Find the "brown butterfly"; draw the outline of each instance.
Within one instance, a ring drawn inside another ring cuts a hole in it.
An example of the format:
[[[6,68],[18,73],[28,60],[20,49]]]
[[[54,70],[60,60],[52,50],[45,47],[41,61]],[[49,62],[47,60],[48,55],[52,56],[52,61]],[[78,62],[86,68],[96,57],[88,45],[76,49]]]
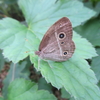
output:
[[[72,26],[70,20],[66,17],[64,17],[60,19],[51,26],[46,33],[43,38],[41,42],[39,47],[39,51],[36,51],[35,54],[39,56],[41,59],[45,59],[54,61],[58,61],[59,62],[68,60],[71,56],[72,57],[73,54],[75,49],[75,45],[73,41],[72,40]]]

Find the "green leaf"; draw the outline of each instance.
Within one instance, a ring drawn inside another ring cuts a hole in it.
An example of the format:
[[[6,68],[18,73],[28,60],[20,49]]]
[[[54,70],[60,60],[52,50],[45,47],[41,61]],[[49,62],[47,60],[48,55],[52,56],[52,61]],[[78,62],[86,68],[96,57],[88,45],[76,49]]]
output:
[[[71,96],[67,91],[66,93],[66,91],[63,87],[61,90],[61,95],[62,93],[61,97],[64,98],[65,98],[69,100],[76,100],[72,97]]]
[[[77,0],[73,1],[75,0],[49,0],[51,1],[47,0],[41,0],[43,1],[39,0],[30,0],[30,2],[26,2],[25,0],[20,0],[19,3],[19,5],[24,14],[24,15],[29,26],[31,28],[34,30],[36,30],[36,32],[41,32],[37,29],[41,29],[42,27],[42,31],[45,27],[50,27],[53,23],[59,19],[64,16],[68,17],[71,21],[73,25],[73,27],[80,25],[81,23],[89,19],[95,15],[97,13],[91,9],[88,8],[83,5],[83,3]],[[46,28],[45,32],[47,30]]]
[[[47,90],[51,93],[52,93],[52,86],[46,82],[47,81],[43,78],[40,78],[38,81],[38,86],[40,90],[44,90],[42,89]]]
[[[93,57],[97,56],[96,52],[92,45],[90,45],[92,44],[88,42],[85,38],[81,38],[81,36],[77,34],[75,33],[77,32],[73,32],[73,40],[75,43],[75,48],[76,46],[75,52],[77,56],[80,56],[85,59],[91,59]]]
[[[4,100],[4,98],[2,97],[0,97],[0,100]]]
[[[100,46],[100,20],[96,19],[92,20],[91,20],[84,25],[82,26],[76,27],[75,30],[76,31],[84,37],[88,39],[94,46]],[[89,52],[90,52],[90,51],[89,50]]]
[[[62,93],[61,97],[64,98],[69,99],[71,97],[69,93],[67,92],[66,91],[63,87],[61,90],[61,95]]]
[[[43,76],[44,78],[45,76],[46,81],[51,83],[54,86],[59,89],[59,88],[63,87],[72,95],[79,100],[85,97],[86,98],[82,100],[88,99],[86,100],[94,100],[91,98],[96,98],[97,96],[97,99],[100,98],[100,92],[95,84],[97,83],[97,81],[94,74],[90,68],[90,67],[86,61],[83,59],[89,59],[89,58],[97,56],[97,55],[94,48],[92,46],[88,41],[80,36],[74,32],[73,35],[74,35],[73,38],[76,47],[74,55],[70,59],[65,62],[61,62],[59,63],[51,61],[47,61],[47,62],[42,60],[38,60],[37,56],[36,55],[32,55],[34,56],[33,58],[31,54],[30,56],[31,62],[34,63],[35,68],[38,70],[40,70]],[[91,92],[95,92],[93,96]],[[91,94],[90,96],[87,94]],[[82,92],[79,92],[80,91]]]
[[[38,91],[37,89],[37,85],[34,83],[30,81],[22,79],[17,79],[11,83],[8,89],[9,93],[8,91],[9,95],[8,93],[8,100],[30,100],[28,99],[33,100],[56,100],[56,98],[51,94],[50,94],[46,91],[42,90]]]
[[[19,64],[14,65],[13,62],[11,65],[7,76],[3,82],[4,86],[3,87],[3,94],[4,98],[7,98],[8,91],[7,90],[8,87],[11,82],[12,81],[17,78],[23,78],[21,77],[28,79],[29,79],[29,73],[30,75],[29,70],[29,66],[30,68],[29,64],[30,65],[28,60],[26,61],[24,61]]]
[[[74,54],[72,58],[71,58],[65,62],[58,62],[60,63],[51,61],[45,62],[47,61],[40,60],[38,68],[41,72],[43,76],[44,78],[45,76],[46,81],[49,82],[55,87],[59,89],[59,88],[64,87],[66,90],[67,91],[77,100],[95,100],[93,99],[99,100],[100,98],[100,92],[99,88],[94,84],[97,84],[97,80],[92,70],[91,70],[89,65],[88,64],[83,58],[79,57],[75,54]],[[38,63],[36,62],[32,61],[34,62],[32,63]]]
[[[99,56],[95,57],[95,59],[94,57],[91,64],[92,68],[92,69],[95,73],[98,80],[100,80],[100,48],[98,48],[96,49]]]
[[[0,48],[3,49],[4,49],[3,55],[8,58],[8,59],[14,61],[12,62],[16,63],[21,60],[28,56],[28,53],[25,52],[32,50],[34,50],[32,51],[37,50],[34,48],[37,48],[39,41],[35,36],[32,31],[28,30],[25,26],[21,24],[17,21],[13,19],[9,18],[4,18],[6,19],[0,20]],[[33,46],[27,41],[30,40],[33,44]]]

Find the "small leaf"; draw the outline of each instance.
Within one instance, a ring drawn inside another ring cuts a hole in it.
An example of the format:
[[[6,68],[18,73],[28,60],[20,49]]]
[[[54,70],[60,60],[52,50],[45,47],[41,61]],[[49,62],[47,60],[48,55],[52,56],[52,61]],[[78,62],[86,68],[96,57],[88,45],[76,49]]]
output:
[[[37,87],[38,86],[34,83],[30,81],[22,79],[17,79],[11,83],[8,89],[9,93],[8,91],[9,95],[8,93],[8,100],[30,100],[28,99],[33,100],[56,100],[56,98],[51,94],[49,94],[49,92],[43,90],[39,90],[38,92]]]
[[[95,46],[100,46],[100,20],[96,19],[92,20],[91,22],[91,20],[84,25],[82,26],[78,26],[80,27],[75,28],[75,31],[78,31],[76,32],[82,35],[82,36],[86,38]],[[90,51],[89,50],[89,52],[90,52]]]

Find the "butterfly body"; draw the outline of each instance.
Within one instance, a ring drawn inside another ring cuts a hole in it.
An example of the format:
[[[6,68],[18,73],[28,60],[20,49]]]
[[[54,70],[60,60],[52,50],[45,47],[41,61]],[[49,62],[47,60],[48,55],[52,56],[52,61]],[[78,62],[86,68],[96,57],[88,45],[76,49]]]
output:
[[[41,42],[39,47],[39,51],[37,51],[34,53],[40,57],[40,58],[54,61],[58,61],[59,62],[68,60],[72,55],[73,54],[75,49],[75,45],[73,41],[72,40],[72,27],[71,23],[68,18],[64,17],[63,17],[51,26],[44,36]]]

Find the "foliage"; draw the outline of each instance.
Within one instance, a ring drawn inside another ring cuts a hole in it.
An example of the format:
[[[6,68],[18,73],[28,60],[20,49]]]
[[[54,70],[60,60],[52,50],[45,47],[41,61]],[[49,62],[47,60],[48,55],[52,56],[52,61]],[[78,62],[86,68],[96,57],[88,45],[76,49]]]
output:
[[[51,94],[49,94],[49,92],[42,90],[38,90],[38,88],[36,84],[30,81],[22,79],[18,79],[14,81],[13,81],[8,88],[9,93],[8,91],[9,94],[8,95],[8,99],[11,100],[19,100],[17,99],[22,100],[28,100],[30,98],[32,100],[46,100],[44,99],[49,100],[58,100]],[[20,89],[19,87],[20,85]]]
[[[4,86],[3,87],[3,98],[6,100],[6,99],[13,100],[26,100],[30,99],[39,100],[56,100],[56,98],[48,92],[47,91],[47,90],[53,93],[52,90],[52,86],[56,87],[57,89],[61,89],[61,97],[66,98],[70,100],[99,100],[100,98],[100,93],[99,86],[97,86],[97,82],[100,80],[99,75],[99,71],[100,61],[99,63],[100,56],[96,57],[98,52],[98,55],[100,55],[100,23],[100,14],[99,16],[100,11],[99,7],[100,3],[96,2],[94,7],[94,2],[86,2],[78,0],[28,0],[30,1],[24,0],[19,0],[18,2],[18,6],[16,6],[16,9],[17,15],[20,14],[19,8],[20,8],[23,14],[23,15],[19,18],[24,20],[23,17],[24,15],[25,21],[24,23],[23,23],[10,17],[7,17],[0,20],[0,49],[2,49],[3,55],[3,57],[0,53],[1,64],[0,67],[0,71],[3,67],[5,62],[5,58],[6,58],[10,61],[11,65],[7,76],[3,82]],[[68,60],[64,62],[45,61],[41,59],[38,58],[34,53],[38,48],[40,42],[43,36],[50,26],[59,19],[63,17],[65,17],[64,16],[69,18],[72,23],[73,29],[74,27],[73,34],[73,40],[75,43],[75,52],[73,56]],[[43,90],[38,90],[37,84],[29,80],[29,68],[31,65],[31,63],[34,64],[34,67],[37,71],[33,71],[37,74],[37,77],[41,73],[44,78],[45,78],[46,82],[39,77],[39,79],[35,81],[39,83],[39,89],[45,89]],[[16,1],[8,0],[13,5],[14,5]],[[9,14],[7,13],[3,13],[7,16],[9,16]],[[85,60],[89,58],[89,63]],[[4,7],[1,7],[1,12],[3,8]],[[25,58],[29,56],[29,58],[25,59]],[[4,3],[9,6],[9,2],[8,4]],[[51,83],[51,86],[50,84],[46,84],[47,83]],[[40,71],[40,73],[36,72]],[[5,10],[8,12],[10,11]],[[92,68],[89,67],[92,66]],[[94,49],[97,48],[96,50]],[[97,49],[97,54],[96,52]],[[94,57],[93,59],[91,58]]]

